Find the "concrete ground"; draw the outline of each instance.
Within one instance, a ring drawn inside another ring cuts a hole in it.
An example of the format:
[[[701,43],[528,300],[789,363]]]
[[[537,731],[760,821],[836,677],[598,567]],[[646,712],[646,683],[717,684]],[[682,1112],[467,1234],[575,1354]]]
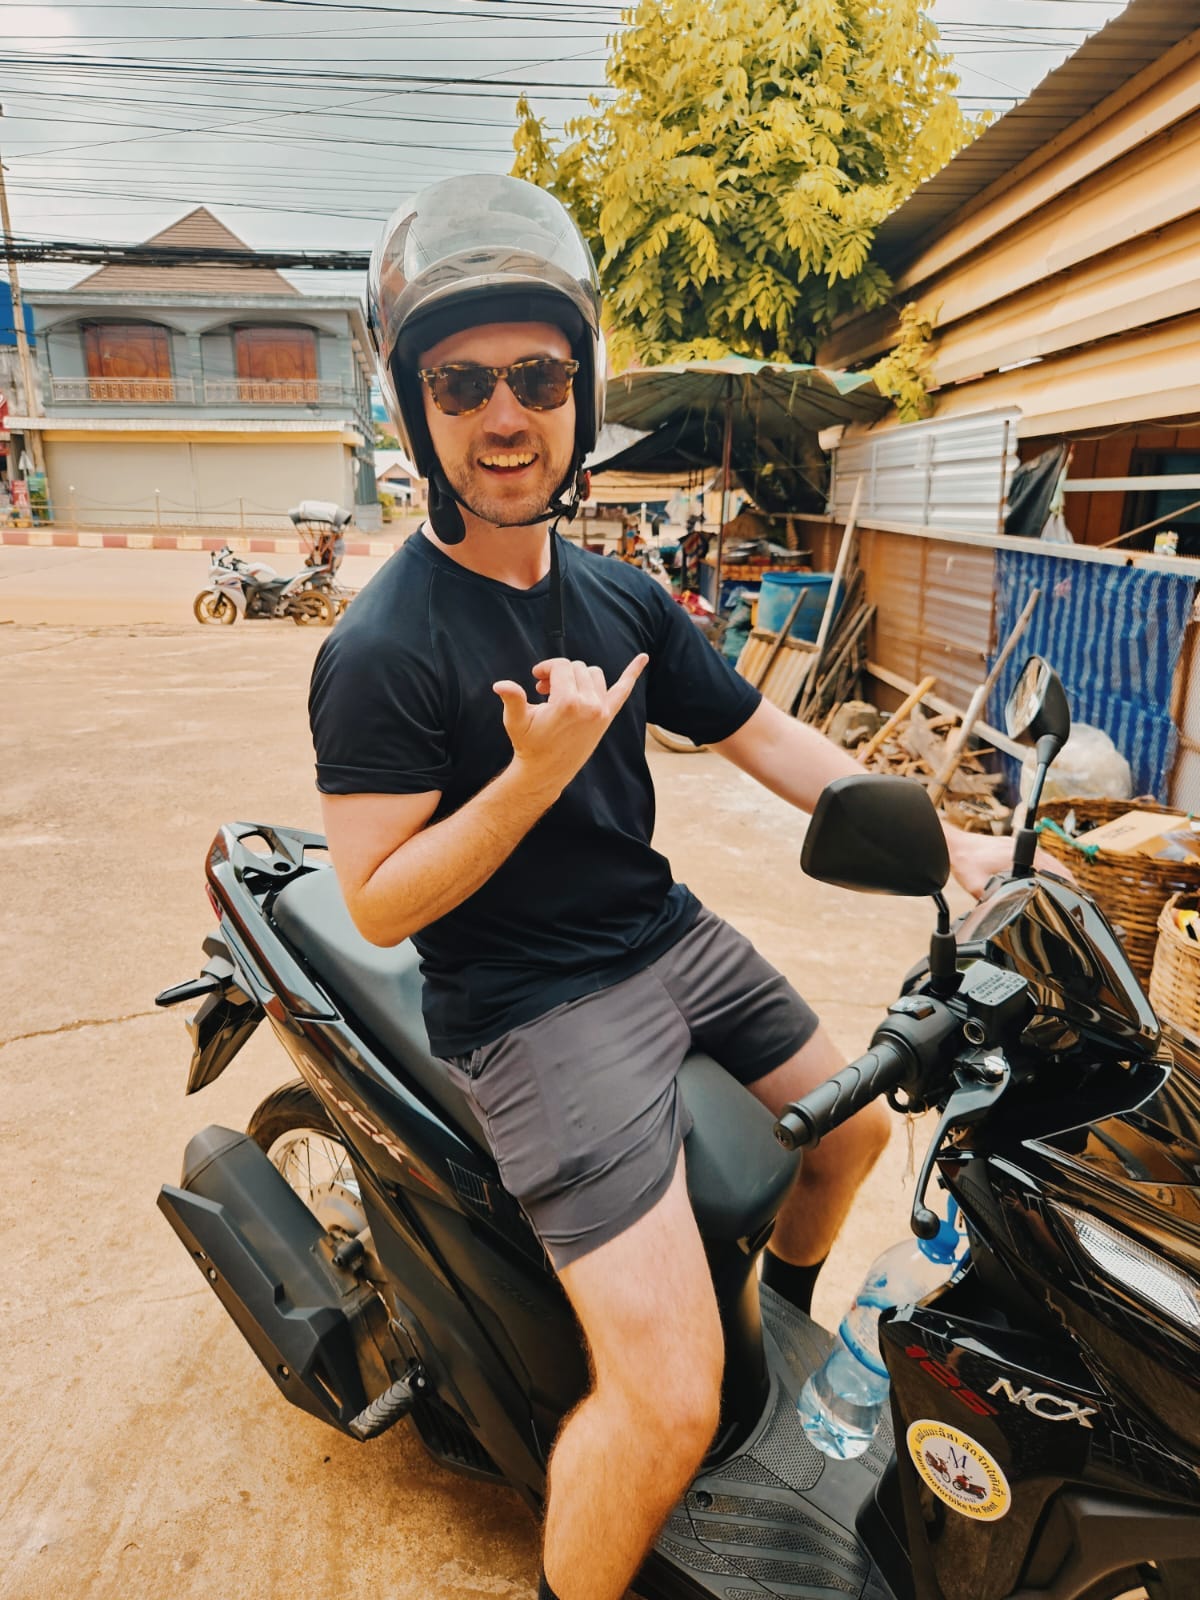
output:
[[[526,1600],[535,1590],[537,1530],[516,1497],[436,1469],[405,1426],[361,1447],[284,1404],[154,1208],[159,1184],[176,1180],[187,1137],[208,1121],[243,1127],[256,1103],[292,1071],[266,1028],[257,1033],[229,1072],[190,1103],[182,1094],[189,1049],[180,1014],[155,1011],[154,993],[197,972],[211,914],[203,890],[203,854],[219,821],[236,818],[320,827],[305,715],[307,673],[322,632],[279,622],[201,629],[189,615],[206,559],[160,552],[0,550],[0,665],[6,714],[0,842],[0,935],[7,994],[0,1034],[0,1129],[7,1181],[0,1187],[0,1303],[7,1340],[0,1381],[0,1589],[2,1600],[333,1600]],[[851,896],[808,881],[798,867],[804,819],[712,754],[678,756],[650,748],[660,799],[658,842],[693,890],[752,937],[816,1005],[846,1053],[859,1052],[932,926],[929,905]],[[905,1126],[897,1121],[890,1148],[862,1195],[817,1289],[816,1312],[827,1323],[837,1316],[873,1255],[905,1232],[912,1156]]]

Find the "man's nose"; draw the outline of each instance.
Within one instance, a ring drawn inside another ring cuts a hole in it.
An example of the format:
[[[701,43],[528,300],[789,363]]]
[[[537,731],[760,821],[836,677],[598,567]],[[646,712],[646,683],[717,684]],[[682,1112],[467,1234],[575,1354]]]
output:
[[[486,408],[486,418],[489,428],[498,431],[521,431],[527,424],[526,412],[514,395],[506,378],[500,378]]]

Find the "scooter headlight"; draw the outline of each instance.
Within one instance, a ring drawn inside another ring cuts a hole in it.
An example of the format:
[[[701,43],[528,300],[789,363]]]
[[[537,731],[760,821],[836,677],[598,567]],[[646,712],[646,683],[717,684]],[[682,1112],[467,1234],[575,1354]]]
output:
[[[1193,1333],[1200,1332],[1200,1285],[1194,1279],[1127,1235],[1093,1216],[1052,1201],[1054,1211],[1067,1223],[1083,1251],[1111,1279],[1123,1285],[1145,1302],[1169,1316]]]

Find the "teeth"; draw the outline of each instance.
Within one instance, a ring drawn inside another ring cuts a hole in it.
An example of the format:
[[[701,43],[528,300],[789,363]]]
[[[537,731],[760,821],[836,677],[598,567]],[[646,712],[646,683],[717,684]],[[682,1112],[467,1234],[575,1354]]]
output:
[[[533,453],[521,454],[491,455],[480,458],[483,465],[488,467],[509,468],[514,468],[526,466],[532,463],[536,457]]]

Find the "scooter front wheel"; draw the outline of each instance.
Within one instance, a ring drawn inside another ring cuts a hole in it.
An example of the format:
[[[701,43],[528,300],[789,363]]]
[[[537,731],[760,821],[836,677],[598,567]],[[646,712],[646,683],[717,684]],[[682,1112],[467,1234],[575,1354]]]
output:
[[[344,1143],[327,1111],[304,1081],[295,1080],[274,1091],[257,1107],[246,1130],[328,1233],[354,1238],[368,1226],[358,1184]]]
[[[237,616],[237,607],[229,595],[209,589],[197,593],[193,603],[193,612],[197,621],[203,624],[214,624],[233,625]]]

